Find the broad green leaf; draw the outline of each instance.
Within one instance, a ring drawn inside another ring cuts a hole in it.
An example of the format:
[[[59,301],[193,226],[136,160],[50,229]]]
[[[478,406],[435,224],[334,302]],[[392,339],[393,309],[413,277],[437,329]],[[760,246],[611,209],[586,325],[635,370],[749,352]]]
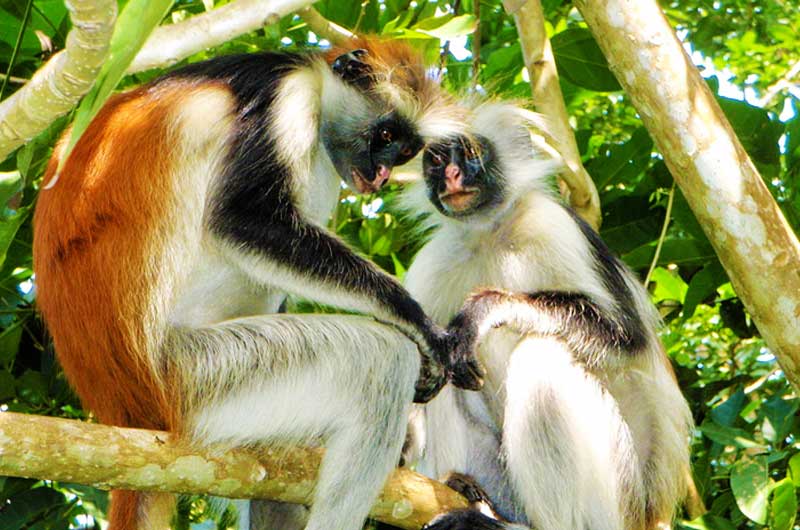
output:
[[[797,491],[795,485],[790,479],[786,478],[777,483],[772,492],[772,499],[770,503],[771,513],[770,530],[792,530],[796,519],[798,510]]]
[[[784,399],[782,396],[776,395],[767,400],[761,405],[761,409],[766,419],[767,424],[764,425],[762,429],[765,436],[770,442],[780,443],[788,436],[795,422],[798,408],[798,399]]]
[[[616,91],[622,89],[609,69],[606,59],[589,31],[583,28],[565,30],[552,37],[551,42],[559,73],[575,85],[595,91]]]
[[[774,485],[768,474],[768,465],[765,457],[760,455],[753,457],[746,456],[734,464],[731,471],[730,484],[738,507],[749,519],[760,524],[765,524],[768,516],[768,501],[769,495]]]
[[[695,530],[736,530],[736,526],[729,521],[725,519],[709,513],[690,521],[681,521],[679,527]]]
[[[708,262],[717,259],[713,249],[707,241],[699,241],[691,239],[672,237],[667,237],[664,242],[658,264],[663,265],[673,264],[691,266],[703,266]],[[655,248],[655,244],[647,244],[623,256],[624,261],[631,267],[636,269],[648,268],[653,258]]]
[[[748,401],[746,396],[741,388],[735,392],[725,401],[711,410],[710,415],[713,421],[719,425],[725,427],[730,427],[733,425]]]
[[[764,446],[754,441],[750,433],[742,429],[721,426],[706,420],[699,428],[703,435],[717,443],[728,446],[732,446],[742,448],[760,449],[767,450]]]
[[[122,78],[126,70],[152,31],[161,21],[172,6],[173,0],[130,0],[119,15],[110,44],[109,56],[101,68],[94,86],[84,98],[76,112],[70,139],[61,157],[61,165],[66,161],[70,152],[91,121]]]
[[[688,286],[676,272],[665,269],[658,266],[653,272],[651,279],[655,284],[653,295],[654,302],[659,302],[665,300],[674,300],[682,303],[684,299]]]
[[[37,487],[13,496],[10,502],[4,505],[4,509],[0,513],[0,528],[7,529],[14,529],[31,528],[30,524],[34,523],[38,519],[44,516],[47,512],[64,503],[64,495],[48,487]]]
[[[644,126],[635,130],[628,142],[610,147],[604,155],[593,158],[587,165],[587,170],[592,176],[596,183],[598,190],[602,190],[608,186],[621,183],[630,184],[640,173],[646,169],[650,162],[653,145],[653,142]]]
[[[11,198],[22,190],[23,181],[19,171],[14,171],[10,172],[0,172],[0,211],[1,213],[6,206]]]
[[[441,39],[450,39],[472,33],[475,29],[477,21],[473,15],[460,15],[453,18],[440,25],[429,28],[423,24],[428,21],[421,22],[412,28],[422,33]]]
[[[714,294],[719,286],[729,281],[726,273],[719,261],[712,261],[706,265],[691,278],[684,302],[683,313],[683,318],[688,318],[693,315],[698,305]]]
[[[8,250],[17,232],[28,216],[32,207],[22,207],[12,214],[0,220],[0,268],[5,261]]]
[[[9,371],[0,369],[0,405],[4,401],[15,397],[15,379]],[[0,489],[2,489],[2,485],[0,485]]]
[[[788,465],[789,473],[790,474],[794,484],[800,489],[800,452],[792,456],[789,461]]]

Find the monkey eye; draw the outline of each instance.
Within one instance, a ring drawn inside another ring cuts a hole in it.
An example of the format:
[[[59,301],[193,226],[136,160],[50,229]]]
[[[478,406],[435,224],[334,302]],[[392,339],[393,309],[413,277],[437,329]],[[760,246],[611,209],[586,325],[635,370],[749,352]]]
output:
[[[441,166],[444,162],[444,160],[442,156],[436,153],[431,153],[431,161],[434,166]]]
[[[401,149],[400,154],[406,157],[411,156],[413,152],[412,153],[412,149],[409,147],[403,147],[405,148]]]
[[[388,128],[384,128],[380,130],[380,137],[384,142],[388,143],[392,142],[393,137],[391,132]]]

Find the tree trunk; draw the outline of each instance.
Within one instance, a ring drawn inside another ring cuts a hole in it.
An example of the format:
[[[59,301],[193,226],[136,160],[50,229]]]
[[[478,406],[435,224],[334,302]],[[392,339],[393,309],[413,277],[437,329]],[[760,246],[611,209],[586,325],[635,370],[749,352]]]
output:
[[[717,253],[743,303],[752,316],[763,338],[775,354],[787,377],[796,387],[800,386],[800,244],[711,93],[654,0],[574,0],[608,60],[611,68],[631,99],[660,150],[668,167]]]
[[[310,502],[323,449],[305,448],[266,448],[261,451],[229,450],[218,447],[192,447],[180,441],[172,441],[166,432],[137,429],[127,429],[41,416],[0,412],[0,475],[56,480],[88,485],[103,489],[124,489],[195,494],[208,494],[233,498],[256,498],[303,504]],[[407,530],[417,530],[439,513],[468,506],[464,498],[444,485],[405,469],[398,469],[388,480],[371,513],[372,518]]]

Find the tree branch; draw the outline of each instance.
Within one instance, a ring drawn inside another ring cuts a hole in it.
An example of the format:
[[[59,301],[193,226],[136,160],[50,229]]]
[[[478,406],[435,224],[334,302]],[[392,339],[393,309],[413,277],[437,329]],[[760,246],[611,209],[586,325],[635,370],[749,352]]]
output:
[[[550,42],[546,35],[543,12],[540,0],[504,0],[503,4],[506,11],[514,17],[520,39],[525,64],[529,74],[534,104],[537,111],[546,116],[549,124],[549,133],[555,142],[555,146],[565,162],[565,168],[561,176],[568,186],[570,203],[577,213],[597,230],[601,224],[601,213],[598,193],[593,181],[582,164],[573,131],[569,124],[567,111],[558,81],[558,76]]]
[[[270,448],[259,451],[229,450],[220,447],[198,448],[172,440],[167,432],[138,429],[127,429],[63,419],[14,413],[0,413],[0,475],[56,480],[88,485],[103,489],[126,489],[193,494],[207,494],[235,498],[258,498],[309,505],[316,479],[316,475],[324,450],[307,448]],[[397,469],[389,479],[370,515],[375,519],[407,530],[417,530],[439,513],[468,506],[465,499],[442,484],[405,469]]]
[[[298,13],[301,18],[316,35],[327,40],[333,44],[344,44],[355,36],[351,31],[330,21],[325,18],[314,8],[310,6],[300,10]]]
[[[117,14],[117,2],[113,0],[66,0],[73,27],[67,38],[65,50],[53,56],[33,77],[27,84],[0,104],[0,160],[44,130],[58,117],[70,111],[80,99],[91,87],[106,57]]]
[[[159,68],[171,65],[195,53],[221,44],[249,32],[277,22],[283,17],[311,4],[314,0],[238,0],[208,12],[194,16],[182,22],[158,27],[151,35],[126,72],[130,74],[154,68]]]
[[[573,0],[608,60],[612,70],[627,93],[661,152],[668,167],[713,246],[745,306],[752,316],[762,336],[777,358],[789,381],[800,389],[800,274],[800,244],[707,86],[685,52],[655,0]]]

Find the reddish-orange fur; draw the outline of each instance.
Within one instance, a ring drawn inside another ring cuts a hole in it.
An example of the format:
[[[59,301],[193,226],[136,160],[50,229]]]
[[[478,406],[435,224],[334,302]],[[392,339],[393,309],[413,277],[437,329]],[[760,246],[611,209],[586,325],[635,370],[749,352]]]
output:
[[[175,191],[170,172],[176,136],[170,127],[169,116],[188,88],[177,82],[156,88],[145,87],[112,97],[92,122],[72,152],[54,186],[40,192],[34,220],[34,267],[36,272],[37,302],[52,335],[59,361],[85,407],[105,423],[121,426],[163,429],[173,429],[175,404],[169,407],[166,392],[149,368],[154,352],[147,352],[145,337],[160,330],[147,329],[149,323],[143,318],[154,294],[151,290],[158,270],[154,237],[170,227],[164,226],[166,199]],[[142,494],[121,491],[115,493],[110,514],[113,530],[137,530],[137,506]],[[52,182],[57,165],[60,147],[50,162],[43,182]]]

